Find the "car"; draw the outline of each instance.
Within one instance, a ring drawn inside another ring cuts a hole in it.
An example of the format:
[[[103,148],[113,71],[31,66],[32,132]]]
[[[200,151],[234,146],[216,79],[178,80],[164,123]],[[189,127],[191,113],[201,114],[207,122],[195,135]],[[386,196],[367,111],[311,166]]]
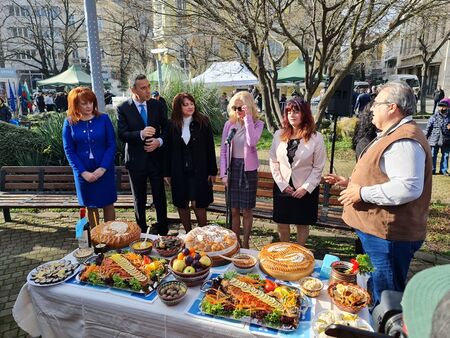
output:
[[[417,98],[419,98],[421,89],[420,82],[417,76],[418,75],[408,74],[394,74],[389,76],[387,80],[390,81],[402,81],[407,83],[413,90]]]

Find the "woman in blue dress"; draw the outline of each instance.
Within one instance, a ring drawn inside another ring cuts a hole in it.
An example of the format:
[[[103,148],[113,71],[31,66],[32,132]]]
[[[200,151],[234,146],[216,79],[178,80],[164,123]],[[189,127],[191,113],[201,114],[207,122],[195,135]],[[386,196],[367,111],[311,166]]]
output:
[[[70,91],[68,98],[68,116],[64,123],[63,130],[63,144],[65,153],[69,163],[73,170],[75,184],[79,205],[87,207],[89,223],[95,226],[99,219],[98,208],[103,208],[104,222],[110,221],[115,219],[114,203],[117,199],[115,180],[114,160],[116,151],[115,134],[113,126],[107,114],[103,114],[98,111],[97,99],[92,90],[86,87],[77,87]]]

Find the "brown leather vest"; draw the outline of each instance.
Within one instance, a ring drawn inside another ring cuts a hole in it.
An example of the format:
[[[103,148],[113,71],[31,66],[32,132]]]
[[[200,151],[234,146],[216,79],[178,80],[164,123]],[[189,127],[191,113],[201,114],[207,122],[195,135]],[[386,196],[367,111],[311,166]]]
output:
[[[362,186],[370,186],[387,182],[389,178],[380,169],[380,159],[385,150],[394,142],[403,139],[412,139],[420,143],[426,154],[423,192],[419,198],[408,203],[396,206],[381,206],[361,201],[343,209],[343,219],[346,224],[365,233],[389,240],[408,241],[424,240],[426,235],[426,229],[432,186],[432,173],[431,150],[424,134],[414,121],[402,125],[389,134],[380,138],[377,142],[369,147],[356,164],[351,177],[351,181]]]

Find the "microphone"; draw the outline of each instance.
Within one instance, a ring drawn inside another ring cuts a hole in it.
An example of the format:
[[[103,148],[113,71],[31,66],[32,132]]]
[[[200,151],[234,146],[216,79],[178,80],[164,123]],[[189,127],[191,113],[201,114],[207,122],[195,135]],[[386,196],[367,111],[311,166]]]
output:
[[[225,143],[227,145],[229,145],[231,142],[237,131],[237,129],[236,128],[232,128],[228,135],[226,140]]]

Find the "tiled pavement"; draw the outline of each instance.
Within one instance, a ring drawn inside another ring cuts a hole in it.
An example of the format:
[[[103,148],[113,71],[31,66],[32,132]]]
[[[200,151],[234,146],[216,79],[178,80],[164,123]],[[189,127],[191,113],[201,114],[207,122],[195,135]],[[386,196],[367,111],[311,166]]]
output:
[[[50,211],[40,210],[36,213],[29,211],[12,212],[13,222],[5,223],[0,219],[0,338],[27,337],[26,333],[19,329],[11,314],[13,305],[29,271],[43,262],[59,259],[77,247],[77,243],[74,237],[74,225],[79,214],[75,211]],[[273,238],[271,233],[275,228],[273,224],[269,222],[255,221],[254,230],[252,236],[252,248],[259,249]],[[420,253],[419,257],[414,260],[410,270],[410,276],[417,272],[434,265],[450,263],[448,259]],[[342,235],[334,233],[330,235],[330,231],[312,230],[310,238],[324,238],[336,242],[348,240],[348,233]],[[118,211],[118,219],[133,219],[135,215],[130,211]],[[213,222],[217,219],[225,220],[222,216],[215,214],[209,214],[210,221]]]

